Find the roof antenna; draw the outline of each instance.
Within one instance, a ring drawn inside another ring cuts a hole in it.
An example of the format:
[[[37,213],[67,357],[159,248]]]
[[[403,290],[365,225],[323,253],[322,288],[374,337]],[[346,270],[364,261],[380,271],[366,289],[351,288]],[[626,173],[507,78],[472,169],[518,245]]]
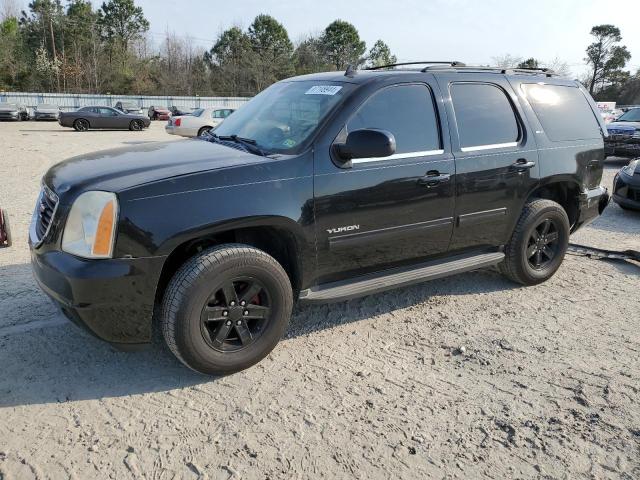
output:
[[[347,68],[345,72],[344,76],[352,78],[357,72],[357,67],[355,67],[351,64],[348,64]]]

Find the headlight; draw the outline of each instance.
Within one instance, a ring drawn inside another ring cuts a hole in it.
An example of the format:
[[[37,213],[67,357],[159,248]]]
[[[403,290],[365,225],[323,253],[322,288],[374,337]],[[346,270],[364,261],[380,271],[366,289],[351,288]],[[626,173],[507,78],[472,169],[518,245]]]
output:
[[[113,251],[116,223],[118,212],[118,204],[116,195],[110,192],[90,191],[80,195],[73,204],[65,225],[62,243],[62,251],[85,258],[111,258]]]
[[[633,138],[636,139],[640,139],[640,129],[636,129],[633,135]]]
[[[625,167],[622,170],[625,174],[629,176],[633,176],[635,171],[637,167],[640,162],[640,160],[633,160]]]

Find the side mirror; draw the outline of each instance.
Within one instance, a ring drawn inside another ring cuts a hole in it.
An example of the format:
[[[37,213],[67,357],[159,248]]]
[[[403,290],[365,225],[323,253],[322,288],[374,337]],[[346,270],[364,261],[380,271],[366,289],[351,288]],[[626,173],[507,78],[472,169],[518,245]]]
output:
[[[361,129],[350,132],[347,136],[345,143],[335,145],[337,153],[345,162],[353,159],[364,158],[373,158],[386,157],[395,153],[396,149],[396,143],[394,135],[386,130],[370,129]]]

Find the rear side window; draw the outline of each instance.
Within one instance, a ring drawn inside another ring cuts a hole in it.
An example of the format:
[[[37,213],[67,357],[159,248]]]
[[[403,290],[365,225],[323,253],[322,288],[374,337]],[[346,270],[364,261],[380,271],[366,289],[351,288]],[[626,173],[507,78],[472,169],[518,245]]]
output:
[[[414,153],[437,150],[441,148],[439,128],[432,96],[430,89],[424,85],[401,85],[382,89],[371,96],[359,109],[347,124],[347,131],[369,128],[387,130],[395,136],[396,142],[396,153]]]
[[[601,138],[601,131],[597,120],[585,96],[577,87],[557,85],[539,84],[522,84],[522,88],[526,96],[548,137],[551,141],[566,141]]]
[[[461,147],[463,151],[470,151],[496,147],[514,146],[519,138],[519,127],[511,103],[502,89],[495,85],[476,83],[460,83],[451,85],[451,96],[457,124]]]

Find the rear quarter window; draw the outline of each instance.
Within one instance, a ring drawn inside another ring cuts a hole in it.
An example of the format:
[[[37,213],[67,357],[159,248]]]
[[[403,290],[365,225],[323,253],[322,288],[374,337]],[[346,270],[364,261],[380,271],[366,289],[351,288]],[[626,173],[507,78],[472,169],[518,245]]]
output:
[[[579,88],[571,86],[538,84],[522,84],[521,88],[539,120],[548,138],[553,141],[565,141],[595,139],[600,139],[602,135],[598,121],[586,98]]]

